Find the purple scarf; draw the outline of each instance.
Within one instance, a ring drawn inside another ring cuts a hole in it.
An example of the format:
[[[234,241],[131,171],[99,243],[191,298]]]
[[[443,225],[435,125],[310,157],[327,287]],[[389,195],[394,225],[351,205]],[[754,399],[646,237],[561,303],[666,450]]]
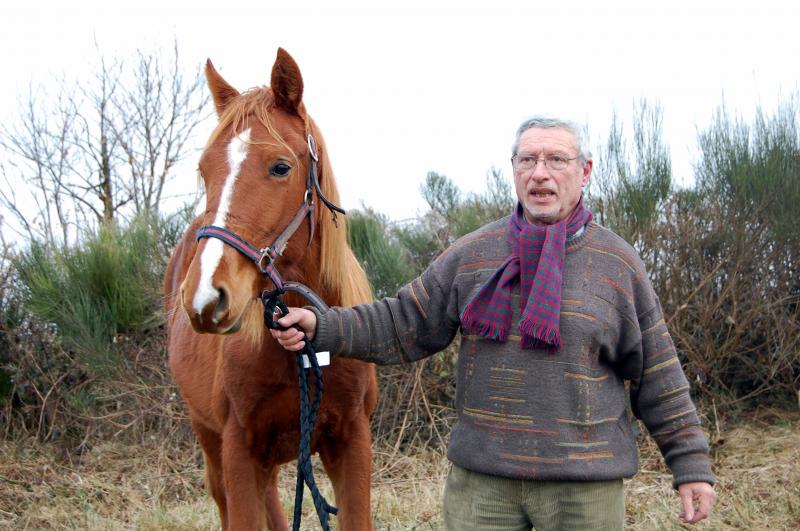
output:
[[[510,254],[466,306],[461,315],[461,321],[465,331],[505,343],[511,326],[511,297],[513,284],[520,278],[521,319],[519,325],[522,335],[521,348],[561,349],[561,339],[559,327],[563,269],[566,241],[592,220],[592,213],[583,208],[582,196],[576,207],[567,218],[555,224],[544,226],[531,225],[524,218],[522,207],[519,203],[509,221],[508,239],[512,249]]]

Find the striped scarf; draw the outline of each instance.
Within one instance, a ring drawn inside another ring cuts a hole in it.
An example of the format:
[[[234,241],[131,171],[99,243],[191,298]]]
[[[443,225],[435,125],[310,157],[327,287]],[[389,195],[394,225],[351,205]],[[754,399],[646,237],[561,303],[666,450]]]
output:
[[[524,218],[522,207],[519,202],[509,221],[508,239],[511,246],[511,253],[465,307],[461,315],[461,321],[465,331],[505,343],[511,326],[511,303],[512,289],[519,276],[521,315],[519,326],[522,336],[521,347],[528,348],[559,350],[561,346],[561,338],[559,329],[563,265],[565,257],[566,242],[592,220],[592,213],[583,207],[582,196],[576,207],[566,219],[551,225],[543,226],[531,225]]]

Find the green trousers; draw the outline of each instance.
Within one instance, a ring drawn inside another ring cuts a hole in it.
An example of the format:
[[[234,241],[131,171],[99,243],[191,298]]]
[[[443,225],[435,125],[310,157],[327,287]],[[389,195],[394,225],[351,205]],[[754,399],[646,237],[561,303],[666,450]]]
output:
[[[623,529],[625,512],[623,486],[622,480],[598,481],[537,481],[509,479],[477,473],[452,465],[446,482],[443,505],[445,528],[450,531],[504,531],[609,530],[617,531]]]

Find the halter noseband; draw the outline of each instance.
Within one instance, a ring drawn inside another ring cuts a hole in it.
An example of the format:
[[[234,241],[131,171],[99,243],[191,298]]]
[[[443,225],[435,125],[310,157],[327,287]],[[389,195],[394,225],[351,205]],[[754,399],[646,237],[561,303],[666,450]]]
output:
[[[317,170],[318,156],[315,142],[311,134],[307,134],[307,141],[309,152],[309,168],[307,173],[306,188],[302,204],[289,223],[271,245],[259,249],[230,230],[214,225],[201,226],[196,233],[196,240],[203,238],[216,238],[231,246],[255,263],[260,272],[269,277],[278,292],[292,291],[301,294],[321,310],[326,310],[327,306],[313,290],[298,282],[284,282],[274,263],[282,254],[290,239],[307,218],[309,222],[309,246],[313,239],[315,227],[314,195],[316,195],[331,212],[335,224],[337,212],[345,215],[344,210],[327,199],[321,190]]]

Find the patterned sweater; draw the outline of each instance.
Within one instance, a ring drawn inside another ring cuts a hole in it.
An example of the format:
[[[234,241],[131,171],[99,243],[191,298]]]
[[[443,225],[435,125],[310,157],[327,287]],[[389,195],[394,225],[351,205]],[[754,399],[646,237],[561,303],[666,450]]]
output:
[[[463,333],[457,365],[456,404],[458,419],[451,434],[447,457],[461,467],[478,472],[512,478],[547,480],[606,480],[632,476],[638,469],[637,449],[626,402],[625,381],[629,381],[630,402],[635,415],[642,420],[657,443],[673,475],[673,486],[692,481],[716,482],[710,468],[708,445],[689,393],[689,387],[665,323],[660,304],[636,250],[610,231],[590,222],[584,231],[566,244],[560,322],[563,347],[557,352],[521,349],[518,323],[520,308],[518,284],[512,303],[514,313],[508,342],[502,343]],[[466,235],[442,254],[422,275],[401,289],[395,297],[349,308],[334,308],[318,317],[315,348],[380,364],[394,364],[418,360],[446,348],[460,329],[459,316],[465,305],[510,253],[506,236],[508,217]]]

